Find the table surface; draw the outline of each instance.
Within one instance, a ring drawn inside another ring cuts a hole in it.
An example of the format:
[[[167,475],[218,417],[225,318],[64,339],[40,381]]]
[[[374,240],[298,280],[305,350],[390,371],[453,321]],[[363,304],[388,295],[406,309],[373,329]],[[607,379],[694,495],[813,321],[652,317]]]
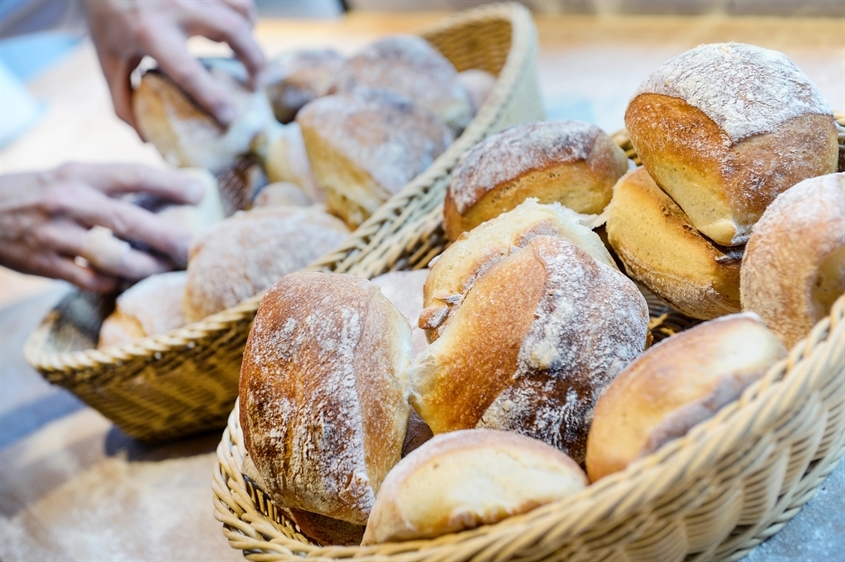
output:
[[[50,386],[25,363],[21,350],[28,333],[68,289],[65,284],[0,270],[0,559],[7,562],[18,560],[243,560],[241,553],[229,547],[212,515],[210,479],[220,432],[156,447],[138,444],[64,390]],[[540,42],[539,76],[548,118],[588,119],[610,132],[618,129],[630,94],[651,70],[668,58],[701,43],[727,41],[751,43],[785,52],[817,85],[833,107],[845,109],[845,21],[821,19],[634,17],[547,16],[537,18]],[[43,117],[25,136],[0,151],[0,173],[40,169],[71,161],[131,161],[163,166],[161,158],[111,113],[110,99],[91,44],[86,41],[60,63],[29,84],[31,92],[47,105]],[[845,465],[841,465],[822,486],[818,494],[781,532],[748,555],[747,561],[837,560],[845,550]],[[269,55],[301,46],[331,46],[349,54],[373,39],[390,33],[415,32],[441,19],[443,14],[418,14],[357,14],[331,21],[260,21],[255,33]],[[199,55],[225,54],[224,48],[198,38],[191,45]]]

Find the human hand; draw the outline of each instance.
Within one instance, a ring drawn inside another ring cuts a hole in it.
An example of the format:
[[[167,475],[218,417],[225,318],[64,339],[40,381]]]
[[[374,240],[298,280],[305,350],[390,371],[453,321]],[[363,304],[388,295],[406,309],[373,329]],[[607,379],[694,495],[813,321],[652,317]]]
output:
[[[0,195],[0,264],[22,272],[63,279],[85,289],[100,292],[116,290],[121,279],[136,280],[171,269],[170,263],[186,263],[191,231],[119,198],[129,193],[146,194],[178,203],[196,204],[205,192],[202,185],[185,172],[171,171],[133,164],[103,165],[67,164],[50,171],[2,176]],[[136,242],[159,252],[158,256],[132,248],[128,241]]]
[[[264,63],[263,53],[251,34],[256,17],[255,7],[252,0],[84,0],[90,29],[104,75],[108,83],[117,115],[137,130],[131,102],[132,93],[131,74],[146,54],[153,57],[163,72],[167,75],[201,106],[214,116],[221,125],[228,126],[234,118],[236,111],[233,102],[200,62],[187,51],[186,40],[191,36],[200,35],[215,41],[228,43],[247,70],[254,86]]]

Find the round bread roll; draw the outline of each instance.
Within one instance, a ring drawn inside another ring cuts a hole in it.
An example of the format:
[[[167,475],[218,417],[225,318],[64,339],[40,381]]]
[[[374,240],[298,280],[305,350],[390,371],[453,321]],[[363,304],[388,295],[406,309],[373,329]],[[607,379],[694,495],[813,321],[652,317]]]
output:
[[[784,347],[755,314],[744,313],[727,316],[707,322],[662,341],[648,350],[624,370],[599,397],[588,438],[586,465],[591,482],[621,470],[635,460],[655,451],[668,442],[684,435],[695,425],[715,414],[721,407],[737,399],[746,387],[764,374],[768,367],[786,355]]]
[[[358,88],[351,91],[324,97],[309,104],[298,113],[297,121],[301,126],[307,152],[319,185],[326,192],[326,205],[331,212],[344,219],[351,228],[356,227],[367,218],[386,200],[431,165],[453,140],[453,134],[435,115],[398,94],[387,90]]]
[[[755,227],[747,246],[741,273],[741,297],[743,309],[756,312],[789,349],[807,335],[816,322],[828,315],[835,300],[845,292],[845,174],[838,173],[806,180],[784,192],[771,204]]]
[[[471,121],[473,114],[472,103],[458,76],[455,67],[424,39],[409,35],[395,35],[372,43],[347,60],[338,72],[332,92],[348,91],[360,86],[392,90],[412,100],[435,114],[456,133],[460,133]]]
[[[342,222],[316,208],[270,207],[240,213],[221,222],[192,241],[189,255],[188,278],[184,302],[184,312],[188,322],[194,322],[231,307],[269,287],[283,276],[306,266],[341,243],[349,233]]]
[[[508,430],[539,439],[562,450],[579,463],[583,461],[589,424],[597,395],[616,375],[642,352],[647,342],[649,317],[646,301],[633,282],[615,269],[598,262],[573,243],[563,237],[537,236],[521,249],[493,265],[475,281],[440,337],[418,356],[409,374],[412,387],[411,403],[435,434],[478,427]]]
[[[516,207],[464,234],[432,262],[430,273],[424,287],[423,310],[418,324],[424,329],[429,342],[433,342],[440,336],[474,282],[493,265],[529,243],[537,235],[562,236],[574,243],[600,263],[616,268],[614,261],[597,235],[580,223],[588,217],[579,215],[557,203],[547,205],[539,204],[536,199],[530,198]]]
[[[264,87],[273,109],[276,119],[282,123],[291,122],[299,110],[308,103],[327,94],[344,62],[344,58],[332,49],[303,49],[281,54],[268,62],[264,71]]]
[[[413,356],[410,329],[406,319],[371,282],[349,275],[299,272],[284,277],[269,290],[261,302],[247,341],[240,374],[240,421],[244,436],[244,445],[263,481],[264,489],[280,506],[312,512],[358,525],[365,525],[381,483],[390,468],[399,461],[410,410],[406,398],[408,392],[406,370]]]
[[[718,244],[729,246],[745,244],[754,224],[777,195],[805,178],[836,172],[838,157],[837,133],[831,110],[820,92],[784,54],[750,45],[725,43],[700,46],[664,63],[637,90],[626,111],[625,122],[633,144],[644,165],[656,182],[684,211],[698,230]]]
[[[411,326],[414,352],[419,354],[428,344],[425,333],[418,325],[423,306],[423,288],[429,273],[428,268],[412,271],[397,271],[387,273],[372,279],[373,283],[381,288],[382,292],[406,318]]]
[[[182,312],[182,305],[187,278],[186,271],[175,271],[153,275],[135,284],[117,297],[115,311],[104,320],[100,330],[98,349],[114,345],[131,342],[137,339],[164,334],[172,330],[183,326],[187,323]]]
[[[565,454],[537,440],[507,432],[479,429],[454,432],[437,436],[397,464],[384,481],[364,535],[363,545],[419,539],[425,539],[497,522],[511,516],[527,512],[542,505],[574,495],[588,484],[586,476],[579,466]]]
[[[470,150],[456,168],[447,191],[444,207],[444,229],[452,242],[462,233],[515,207],[529,197],[535,197],[542,203],[558,202],[581,214],[600,214],[611,199],[613,185],[628,169],[627,157],[608,135],[594,125],[578,121],[548,121],[514,126],[489,137]]]
[[[314,204],[297,185],[286,182],[276,182],[263,187],[259,191],[252,202],[252,208],[257,208],[283,206],[306,207]]]
[[[268,133],[267,142],[261,145],[266,150],[262,155],[265,170],[270,182],[288,182],[298,185],[312,201],[321,202],[325,201],[325,194],[319,186],[310,164],[299,124],[295,122],[274,128]]]
[[[489,95],[496,83],[496,77],[491,73],[478,69],[470,69],[458,73],[458,79],[466,90],[472,103],[473,113],[477,113]]]
[[[708,319],[740,311],[740,270],[743,248],[720,247],[701,235],[674,201],[659,188],[643,167],[626,174],[616,185],[607,220],[608,240],[625,266],[626,272],[676,309],[693,318]]]

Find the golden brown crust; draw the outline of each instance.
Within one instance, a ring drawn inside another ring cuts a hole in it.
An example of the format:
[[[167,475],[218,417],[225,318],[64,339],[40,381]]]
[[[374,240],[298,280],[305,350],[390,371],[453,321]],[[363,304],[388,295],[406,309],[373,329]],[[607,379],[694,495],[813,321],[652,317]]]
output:
[[[608,240],[625,266],[626,272],[680,311],[695,318],[706,319],[740,311],[739,282],[742,249],[719,247],[705,238],[697,231],[683,212],[654,182],[646,170],[641,168],[626,174],[616,185],[607,221]]]
[[[280,55],[269,61],[264,71],[264,87],[272,106],[276,119],[282,123],[287,123],[293,120],[297,112],[308,103],[327,94],[339,70],[344,64],[343,56],[331,49],[301,49]]]

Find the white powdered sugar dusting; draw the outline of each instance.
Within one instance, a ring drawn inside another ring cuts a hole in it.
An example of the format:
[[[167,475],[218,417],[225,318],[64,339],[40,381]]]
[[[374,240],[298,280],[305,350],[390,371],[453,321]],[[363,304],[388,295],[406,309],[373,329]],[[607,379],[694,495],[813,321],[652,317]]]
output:
[[[782,53],[750,45],[736,43],[705,44],[679,55],[660,66],[638,89],[634,95],[653,93],[681,99],[700,110],[724,130],[732,144],[754,135],[773,131],[779,125],[793,118],[808,114],[832,115],[832,111],[821,93],[797,67]]]

